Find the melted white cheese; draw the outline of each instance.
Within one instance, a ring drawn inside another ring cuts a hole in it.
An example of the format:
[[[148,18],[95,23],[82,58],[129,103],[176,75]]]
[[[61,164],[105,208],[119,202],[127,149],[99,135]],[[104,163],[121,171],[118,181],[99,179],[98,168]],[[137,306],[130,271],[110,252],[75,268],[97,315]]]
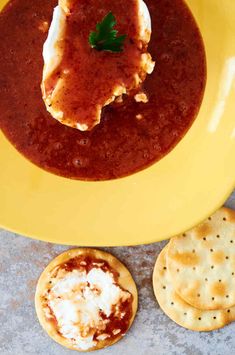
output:
[[[53,107],[53,100],[56,96],[56,94],[63,85],[63,80],[59,78],[52,93],[47,93],[45,88],[47,82],[52,74],[62,61],[63,57],[63,48],[61,45],[64,35],[66,27],[66,18],[70,13],[69,8],[70,4],[70,0],[59,0],[58,5],[54,10],[53,18],[50,27],[47,40],[44,45],[43,50],[44,68],[43,72],[42,87],[43,96],[47,109],[54,118],[66,125],[70,126],[71,124],[69,117],[64,117],[63,112]],[[143,41],[146,45],[149,43],[151,35],[151,17],[147,6],[143,0],[136,0],[138,4],[139,32],[139,40]],[[139,69],[135,76],[136,80],[136,86],[140,85],[142,81],[141,77],[143,73],[151,74],[154,69],[155,64],[152,60],[150,53],[143,53]],[[111,92],[109,99],[105,102],[103,106],[107,106],[117,98],[121,97],[134,88],[127,88],[123,85],[120,85],[113,88],[113,92]],[[96,116],[96,121],[94,121],[94,125],[98,124],[100,121],[102,109],[103,107],[97,105]],[[83,123],[79,123],[79,118],[75,128],[84,131],[92,128]]]
[[[53,19],[49,29],[48,35],[47,39],[44,44],[43,49],[44,68],[43,73],[43,80],[49,77],[58,66],[61,62],[63,56],[62,54],[63,52],[60,47],[59,42],[60,44],[60,39],[64,37],[66,26],[66,14],[61,6],[57,6],[54,10],[53,15]]]
[[[114,311],[116,316],[120,318],[124,315],[119,311],[119,305],[130,297],[130,293],[122,290],[115,282],[112,273],[106,272],[98,268],[92,268],[89,273],[79,270],[74,270],[70,272],[63,270],[59,270],[53,286],[51,290],[48,294],[48,305],[52,311],[58,323],[59,330],[64,337],[71,340],[74,346],[83,350],[87,350],[93,347],[97,344],[97,340],[94,340],[94,335],[97,329],[100,332],[98,340],[106,339],[107,335],[105,332],[106,325],[109,320],[104,321],[100,315],[101,310],[108,318]]]

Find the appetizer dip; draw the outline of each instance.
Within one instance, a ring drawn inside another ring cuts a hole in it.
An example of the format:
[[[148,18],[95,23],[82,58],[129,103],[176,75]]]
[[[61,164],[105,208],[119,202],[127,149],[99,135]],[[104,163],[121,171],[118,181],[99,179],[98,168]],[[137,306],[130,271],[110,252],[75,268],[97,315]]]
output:
[[[122,100],[122,95],[132,93],[138,99],[141,95],[140,86],[147,74],[151,74],[154,68],[154,64],[147,50],[147,46],[151,35],[151,22],[149,12],[143,0],[128,0],[128,12],[124,8],[125,2],[113,1],[112,10],[118,19],[119,30],[126,35],[117,37],[113,30],[116,20],[112,12],[107,13],[111,3],[110,0],[96,1],[59,0],[59,4],[54,10],[53,18],[43,52],[44,64],[42,87],[43,96],[47,109],[53,117],[65,124],[83,131],[90,130],[100,122],[102,108],[108,105],[116,99]],[[101,39],[95,40],[96,32],[89,35],[90,29],[97,27],[97,35]],[[96,26],[96,19],[100,19],[104,16],[103,20]]]
[[[135,284],[128,270],[116,258],[109,254],[101,251],[90,249],[74,249],[66,252],[60,255],[49,264],[42,274],[38,282],[35,299],[37,315],[42,326],[52,338],[61,344],[72,349],[82,351],[94,350],[111,345],[121,339],[129,329],[134,318],[137,308],[137,292]]]
[[[38,166],[50,172],[69,178],[94,181],[114,179],[130,175],[150,166],[160,160],[176,146],[191,126],[198,113],[202,101],[206,80],[206,63],[204,46],[199,30],[192,15],[183,0],[150,0],[126,1],[101,1],[88,0],[84,1],[32,0],[15,0],[9,2],[0,14],[0,49],[2,54],[0,60],[1,79],[0,92],[0,128],[17,150]]]

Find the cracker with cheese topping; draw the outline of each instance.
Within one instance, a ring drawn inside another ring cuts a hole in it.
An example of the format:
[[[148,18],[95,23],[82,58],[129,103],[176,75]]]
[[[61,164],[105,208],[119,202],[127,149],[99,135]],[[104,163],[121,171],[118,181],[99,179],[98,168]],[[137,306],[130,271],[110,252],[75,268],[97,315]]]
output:
[[[67,251],[56,258],[49,264],[43,272],[38,282],[35,298],[36,311],[40,322],[42,326],[53,339],[62,345],[71,349],[81,351],[89,351],[98,349],[109,346],[121,339],[126,333],[130,327],[134,319],[137,309],[137,291],[135,283],[130,273],[120,261],[110,254],[99,250],[83,248]]]

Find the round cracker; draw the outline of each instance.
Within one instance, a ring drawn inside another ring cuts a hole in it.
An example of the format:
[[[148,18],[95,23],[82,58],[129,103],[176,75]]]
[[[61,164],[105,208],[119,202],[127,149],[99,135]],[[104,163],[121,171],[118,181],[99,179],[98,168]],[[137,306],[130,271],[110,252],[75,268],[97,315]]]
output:
[[[170,318],[179,325],[185,328],[196,331],[209,331],[221,328],[235,320],[235,307],[228,309],[209,311],[204,311],[193,307],[187,303],[176,293],[172,284],[172,279],[168,269],[166,259],[168,246],[166,246],[159,255],[154,268],[153,279],[153,286],[155,295],[159,305],[169,318]]]
[[[192,229],[185,234],[172,238],[169,245],[167,257],[167,265],[172,278],[175,290],[186,302],[197,308],[207,310],[231,308],[235,303],[235,211],[225,208],[220,208],[214,215],[198,226]]]
[[[107,339],[98,342],[96,346],[85,351],[76,347],[67,339],[58,333],[57,329],[53,326],[52,322],[48,321],[43,308],[43,296],[48,288],[51,276],[56,267],[66,262],[75,257],[82,255],[88,255],[94,258],[107,261],[111,268],[118,272],[119,275],[118,280],[118,285],[123,289],[130,292],[133,298],[132,307],[132,316],[129,324],[128,331],[134,320],[138,306],[138,295],[136,285],[129,271],[118,259],[109,253],[99,250],[87,248],[78,248],[76,249],[69,250],[61,254],[51,261],[49,265],[45,268],[38,281],[35,296],[35,305],[36,311],[40,324],[50,337],[58,343],[65,347],[82,352],[88,352],[100,349],[112,345],[123,338],[123,334],[111,340]]]

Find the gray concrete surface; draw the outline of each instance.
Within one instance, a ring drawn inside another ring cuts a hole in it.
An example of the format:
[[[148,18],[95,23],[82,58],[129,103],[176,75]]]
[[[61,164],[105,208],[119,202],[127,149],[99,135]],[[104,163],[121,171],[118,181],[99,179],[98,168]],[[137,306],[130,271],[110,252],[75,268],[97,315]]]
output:
[[[35,241],[1,230],[0,235],[0,355],[67,355],[72,353],[54,342],[44,333],[37,320],[34,308],[34,293],[38,277],[48,263],[59,253],[67,249],[67,247]],[[133,326],[124,339],[112,347],[96,352],[97,354],[110,355],[196,355],[230,355],[235,354],[235,323],[231,324],[223,329],[209,333],[197,333],[183,329],[170,320],[159,308],[153,294],[151,283],[151,276],[156,257],[166,242],[144,246],[132,247],[104,248],[114,254],[127,265],[136,280],[139,291],[139,310]],[[235,208],[235,192],[228,201],[226,205]]]

